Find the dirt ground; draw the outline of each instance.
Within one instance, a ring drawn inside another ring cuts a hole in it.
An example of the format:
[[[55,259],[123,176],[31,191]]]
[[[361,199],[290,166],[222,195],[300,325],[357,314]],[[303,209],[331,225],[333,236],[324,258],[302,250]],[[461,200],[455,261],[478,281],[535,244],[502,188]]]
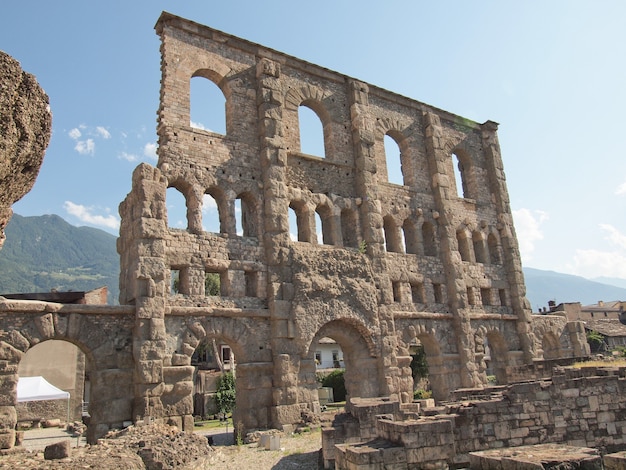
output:
[[[234,445],[232,432],[226,432],[223,428],[196,433],[192,436],[170,430],[141,428],[115,438],[107,439],[105,444],[94,446],[85,445],[84,439],[78,439],[58,428],[29,430],[24,435],[23,449],[9,455],[0,456],[0,469],[13,469],[18,468],[27,470],[42,469],[117,469],[140,470],[148,468],[198,470],[214,468],[238,470],[254,469],[259,470],[317,470],[321,445],[321,432],[317,430],[293,435],[280,435],[280,450],[266,450],[257,443]],[[69,458],[58,460],[44,460],[43,453],[45,446],[63,440],[70,440],[72,450]],[[208,445],[210,434],[212,445]]]

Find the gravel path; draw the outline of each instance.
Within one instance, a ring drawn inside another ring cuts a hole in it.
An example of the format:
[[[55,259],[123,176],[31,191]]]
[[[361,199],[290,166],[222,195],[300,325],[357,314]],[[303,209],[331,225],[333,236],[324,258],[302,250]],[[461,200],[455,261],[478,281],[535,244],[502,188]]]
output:
[[[71,447],[85,446],[86,442],[85,437],[78,438],[60,428],[49,428],[31,429],[24,432],[24,438],[22,446],[26,449],[32,451],[43,451],[46,446],[64,440],[71,440]]]

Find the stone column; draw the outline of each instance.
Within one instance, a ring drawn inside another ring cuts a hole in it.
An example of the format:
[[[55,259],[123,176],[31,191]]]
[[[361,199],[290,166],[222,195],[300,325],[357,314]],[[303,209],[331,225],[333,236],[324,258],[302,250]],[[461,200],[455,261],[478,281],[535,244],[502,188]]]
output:
[[[160,170],[154,168],[147,164],[140,164],[134,172],[132,189],[121,207],[122,224],[126,230],[121,231],[122,244],[129,252],[121,258],[135,260],[134,265],[121,265],[122,272],[129,270],[128,277],[133,280],[134,291],[126,294],[127,299],[134,299],[136,307],[136,316],[133,337],[133,353],[135,365],[134,376],[134,396],[133,419],[162,418],[164,414],[160,397],[163,391],[163,360],[166,347],[164,318],[165,314],[166,298],[169,294],[169,268],[165,261],[165,247],[163,237],[167,230],[163,216],[165,212],[165,195],[167,183]]]
[[[532,312],[529,304],[525,297],[526,291],[518,242],[515,232],[503,166],[497,134],[498,123],[488,121],[482,125],[482,139],[487,165],[491,192],[495,197],[495,203],[498,219],[498,227],[504,254],[503,262],[505,266],[510,295],[511,306],[517,318],[517,330],[524,355],[524,361],[530,364],[536,356],[532,331]]]
[[[356,171],[356,189],[362,201],[360,208],[361,224],[367,254],[371,259],[374,275],[378,277],[375,282],[383,289],[392,289],[385,258],[385,250],[383,232],[383,220],[379,196],[376,158],[374,153],[375,133],[374,135],[375,123],[369,111],[369,87],[364,83],[352,80],[348,84],[348,90]],[[406,390],[409,381],[404,380],[403,375],[408,370],[397,359],[398,346],[392,310],[379,308],[378,312],[379,325],[370,325],[375,337],[379,335],[381,347],[381,361],[379,365],[381,392],[398,399],[412,395],[412,391]],[[393,302],[393,294],[383,295],[382,303]]]
[[[448,304],[453,314],[453,324],[457,340],[461,386],[467,388],[479,386],[482,382],[480,378],[474,355],[473,338],[468,308],[467,287],[465,282],[462,260],[459,252],[453,216],[454,208],[451,201],[456,195],[446,171],[447,159],[452,158],[445,150],[445,137],[439,116],[431,112],[424,112],[425,137],[427,154],[429,162],[436,207],[439,213],[440,243],[440,255],[445,268]]]
[[[291,266],[288,262],[290,249],[288,210],[289,204],[286,188],[287,149],[284,142],[283,117],[284,96],[280,76],[280,64],[267,58],[262,58],[258,61],[256,69],[260,156],[264,191],[264,236],[263,240],[268,267],[267,294],[272,332],[272,345],[274,366],[273,373],[273,402],[270,415],[271,425],[278,428],[285,424],[294,423],[300,419],[300,407],[298,403],[298,356],[295,346],[291,347],[290,340],[294,338],[294,324],[291,309],[293,291]]]

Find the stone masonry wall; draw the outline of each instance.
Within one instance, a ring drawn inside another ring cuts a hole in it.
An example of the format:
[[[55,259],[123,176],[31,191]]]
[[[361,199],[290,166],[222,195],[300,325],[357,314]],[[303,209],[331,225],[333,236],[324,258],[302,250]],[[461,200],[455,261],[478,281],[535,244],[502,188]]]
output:
[[[429,465],[450,466],[467,465],[470,451],[515,447],[549,443],[558,443],[572,446],[599,448],[603,453],[626,450],[626,404],[622,398],[626,388],[626,368],[581,368],[562,368],[555,371],[552,379],[513,384],[503,388],[490,398],[471,399],[422,410],[419,418],[407,416],[399,403],[359,403],[351,412],[351,416],[338,418],[334,427],[323,431],[323,447],[326,469],[334,459],[339,469],[355,468],[382,469],[393,464],[420,465],[424,468]],[[333,445],[346,442],[335,449]],[[344,426],[352,420],[353,424]]]

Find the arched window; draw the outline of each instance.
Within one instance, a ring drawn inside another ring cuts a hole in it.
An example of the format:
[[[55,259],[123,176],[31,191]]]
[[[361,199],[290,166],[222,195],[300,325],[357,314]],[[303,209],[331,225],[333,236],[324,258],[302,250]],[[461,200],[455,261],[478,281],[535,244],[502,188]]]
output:
[[[223,226],[222,226],[218,201],[213,195],[207,193],[203,196],[202,207],[202,226],[204,231],[215,233],[224,233],[226,232]]]
[[[418,232],[415,221],[409,218],[403,222],[404,243],[407,254],[419,254],[419,237]]]
[[[298,233],[297,214],[294,208],[290,205],[288,210],[289,230],[289,236],[292,241],[298,241]]]
[[[236,233],[241,236],[250,237],[258,237],[257,211],[256,202],[253,196],[248,193],[242,193],[236,198],[235,203]]]
[[[331,245],[335,244],[333,233],[333,227],[332,210],[327,206],[321,205],[316,208],[316,222],[317,226],[316,230],[318,234],[318,243],[322,243],[326,245]]]
[[[196,76],[191,78],[190,83],[190,126],[216,133],[222,134],[226,135],[226,118],[225,114],[226,102],[224,95],[217,85],[210,80],[201,76]]]
[[[471,242],[468,237],[464,230],[457,231],[457,236],[458,250],[461,256],[462,261],[472,262],[471,251],[472,251],[471,246]]]
[[[296,219],[297,236],[297,240],[303,242],[310,242],[313,240],[311,238],[314,232],[311,227],[311,223],[309,220],[309,214],[304,203],[296,201],[293,201],[290,205],[290,209],[292,209]]]
[[[476,262],[481,263],[487,263],[486,249],[484,241],[481,232],[474,232],[472,238],[475,258]]]
[[[491,264],[496,265],[501,264],[501,258],[499,244],[496,236],[492,233],[490,233],[487,240],[488,244],[488,248],[490,260]]]
[[[391,252],[403,253],[404,251],[403,243],[402,238],[399,227],[396,224],[394,220],[391,216],[386,216],[383,220],[383,225],[385,240],[386,251]]]
[[[437,256],[437,250],[436,243],[434,226],[429,222],[424,222],[422,226],[422,235],[423,251],[425,256]]]
[[[325,157],[324,131],[321,119],[315,111],[303,103],[298,109],[299,130],[300,142],[300,152],[310,155],[321,157]]]
[[[343,247],[359,248],[359,235],[357,215],[356,211],[349,209],[343,209],[341,212],[341,223],[343,243]]]
[[[470,198],[469,192],[468,175],[469,170],[461,157],[456,153],[452,153],[452,162],[454,173],[454,177],[456,188],[457,196],[463,198]]]
[[[176,187],[171,187],[166,190],[167,223],[168,227],[173,228],[185,229],[188,227],[187,210],[187,206],[185,197]]]
[[[402,165],[400,148],[396,140],[388,134],[384,136],[384,147],[386,162],[387,174],[388,182],[395,184],[401,185],[405,184]]]

